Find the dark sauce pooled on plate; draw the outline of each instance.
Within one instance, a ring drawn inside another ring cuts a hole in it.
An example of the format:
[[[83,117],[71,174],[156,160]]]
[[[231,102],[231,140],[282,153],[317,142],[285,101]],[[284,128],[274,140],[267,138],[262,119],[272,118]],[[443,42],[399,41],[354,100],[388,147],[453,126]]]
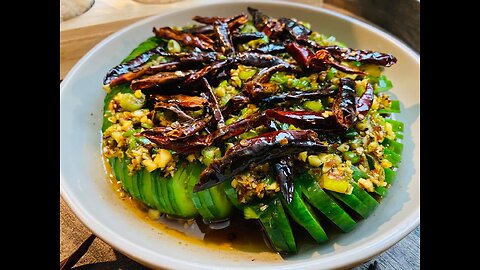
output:
[[[148,207],[140,201],[134,199],[123,190],[122,186],[112,174],[110,166],[106,160],[104,161],[107,172],[108,179],[116,193],[129,209],[143,220],[165,233],[179,238],[179,244],[183,244],[182,241],[211,247],[217,249],[222,248],[239,250],[247,252],[258,253],[264,252],[273,253],[264,239],[260,225],[254,220],[247,220],[243,219],[242,214],[238,211],[227,220],[209,224],[203,221],[201,216],[191,220],[179,219],[168,215],[162,214],[159,219],[152,219],[148,214]]]
[[[143,203],[133,198],[124,191],[121,184],[113,175],[109,163],[104,160],[109,182],[118,196],[132,212],[144,221],[148,223],[162,232],[178,238],[179,240],[178,244],[186,244],[191,243],[217,249],[222,249],[237,250],[254,254],[259,257],[262,254],[275,254],[271,247],[268,239],[264,233],[261,224],[255,219],[245,220],[241,211],[235,210],[233,215],[229,219],[222,221],[210,223],[203,220],[201,216],[194,219],[186,220],[163,214],[157,219],[152,219],[148,213],[149,208]],[[314,248],[318,246],[308,233],[297,224],[290,219],[290,223],[299,249],[307,249]],[[330,238],[342,232],[338,228],[318,211],[314,211],[321,220],[322,226],[331,233]],[[355,221],[361,220],[360,216],[349,209],[346,209]],[[275,259],[275,257],[265,256],[261,256],[262,258]]]
[[[194,219],[187,220],[178,218],[163,214],[157,219],[152,219],[148,213],[148,207],[143,203],[133,198],[124,191],[122,186],[112,174],[110,165],[104,160],[109,182],[118,196],[132,212],[144,221],[148,223],[162,232],[178,238],[179,240],[178,244],[186,244],[190,243],[217,249],[224,249],[237,250],[254,254],[259,257],[262,254],[276,254],[271,248],[267,237],[264,235],[262,225],[256,220],[252,219],[248,220],[244,219],[240,211],[236,210],[232,216],[228,220],[213,223],[209,223],[204,221],[201,216]],[[290,221],[299,249],[318,246],[307,232],[294,222]],[[322,221],[322,225],[326,229],[332,232],[331,236],[341,232],[332,222],[325,218]],[[261,256],[262,258],[275,259],[274,257],[266,256]],[[352,215],[357,220],[361,220],[358,216]],[[322,213],[317,212],[320,218]]]

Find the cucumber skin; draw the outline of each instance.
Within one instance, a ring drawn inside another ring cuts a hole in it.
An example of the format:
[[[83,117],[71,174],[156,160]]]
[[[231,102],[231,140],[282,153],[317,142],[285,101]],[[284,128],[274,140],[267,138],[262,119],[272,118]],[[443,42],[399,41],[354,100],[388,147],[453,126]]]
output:
[[[356,182],[354,181],[350,181],[353,187],[352,194],[353,195],[354,195],[368,207],[370,211],[367,215],[370,215],[378,205],[379,203],[366,191],[360,188]]]
[[[228,198],[237,209],[244,211],[248,211],[255,212],[255,217],[248,217],[251,218],[255,218],[259,220],[270,243],[274,250],[281,253],[296,253],[297,249],[295,241],[288,218],[283,208],[281,199],[277,196],[273,198],[265,199],[265,198],[259,203],[254,203],[242,204],[238,203],[237,196],[235,189],[231,186],[230,182],[225,182],[224,188]]]
[[[208,190],[213,200],[216,211],[215,213],[216,219],[224,219],[230,216],[233,210],[233,205],[227,197],[225,193],[223,185],[217,185],[215,186],[208,189]]]
[[[224,189],[224,185],[217,185],[206,190],[201,191],[197,192],[193,192],[193,187],[199,180],[200,173],[203,171],[204,167],[203,165],[196,163],[192,163],[188,164],[193,168],[190,176],[189,189],[193,203],[199,212],[202,217],[207,221],[222,220],[228,217],[232,214],[234,208],[232,204],[226,194]]]
[[[130,193],[134,199],[141,200],[137,182],[137,173],[134,173],[130,174],[128,167],[129,161],[125,159],[123,166],[124,173],[123,176],[128,181],[129,181],[131,187],[131,191]]]
[[[131,194],[131,190],[132,190],[130,178],[124,176],[124,166],[127,166],[124,164],[126,163],[121,160],[117,160],[115,164],[115,168],[114,169],[115,173],[115,177],[121,182],[124,188],[124,190],[130,194]]]
[[[192,199],[188,191],[188,185],[189,179],[192,169],[190,166],[186,166],[183,164],[176,165],[182,168],[182,173],[178,175],[174,175],[174,177],[170,179],[168,178],[163,181],[168,181],[166,185],[171,185],[173,192],[174,190],[173,196],[174,200],[171,204],[175,204],[177,209],[180,210],[175,214],[185,218],[190,218],[194,217],[198,215],[198,211],[195,207],[193,203]],[[180,168],[177,171],[179,174]]]
[[[259,215],[259,219],[275,251],[282,253],[296,253],[297,249],[295,241],[292,230],[287,217],[283,208],[281,200],[277,198],[272,201],[264,211]]]
[[[151,189],[156,207],[156,209],[157,209],[164,213],[170,213],[173,211],[170,207],[169,202],[167,204],[166,200],[166,196],[163,195],[162,190],[161,184],[159,178],[158,174],[153,174],[149,173],[151,181],[152,186]]]
[[[348,232],[354,229],[356,225],[356,223],[345,210],[334,201],[319,185],[309,173],[305,173],[297,177],[296,181],[301,183],[301,189],[306,198],[309,203],[320,211],[337,226],[344,232]]]
[[[235,190],[231,185],[231,182],[225,182],[224,185],[224,190],[227,197],[236,209],[243,210],[243,205],[238,202],[238,199],[237,194]]]
[[[234,190],[228,183],[219,186],[215,186],[215,190],[205,190],[205,193],[196,196],[192,194],[190,186],[194,169],[192,169],[192,173],[183,171],[186,176],[181,175],[177,177],[178,182],[173,182],[173,179],[166,179],[162,177],[157,173],[148,173],[146,169],[129,176],[127,167],[124,161],[111,159],[110,163],[112,167],[112,171],[118,180],[122,182],[126,191],[133,197],[162,212],[173,214],[193,212],[196,207],[200,213],[199,204],[201,209],[206,208],[211,217],[227,215],[235,205],[238,209],[243,208],[236,200],[229,191]],[[122,62],[130,60],[142,53],[159,45],[164,40],[152,37],[142,43],[129,54]],[[265,212],[259,217],[266,222],[272,219],[273,214],[283,215],[288,223],[285,213],[282,206],[282,200],[278,198],[270,203],[275,207],[266,210],[273,213],[267,217]],[[112,87],[112,91],[105,97],[104,112],[107,112],[109,102],[116,93],[132,92],[127,85],[121,85]],[[182,185],[186,185],[188,189],[184,196],[192,198],[187,203],[191,203],[193,207],[184,206],[179,198],[177,193],[181,190]],[[398,145],[394,144],[390,149],[394,153],[389,155],[397,166],[401,159],[394,154],[399,154],[396,148]],[[350,225],[342,226],[348,231],[352,230],[356,224],[347,213],[344,214],[348,217],[343,220]],[[366,192],[362,190],[365,194],[356,192],[357,197],[354,197],[370,208],[374,203],[367,198],[367,203],[359,199],[364,195],[371,196]],[[293,233],[290,240],[287,232],[285,236],[290,242],[283,248],[296,250]],[[400,133],[401,137],[404,128],[403,123],[396,121],[392,123],[395,131]],[[217,209],[216,205],[222,206],[224,200],[232,202],[224,209]],[[323,194],[340,209],[344,212],[342,208],[326,193],[322,190]],[[101,130],[103,131],[111,125],[105,117]],[[302,193],[308,198],[301,186],[298,195],[301,199]],[[181,183],[181,179],[187,178],[187,183]],[[392,170],[391,183],[395,174]],[[308,202],[304,203],[308,206]],[[350,218],[351,222],[347,219]]]
[[[399,142],[395,140],[390,140],[392,139],[385,138],[382,144],[384,146],[395,153],[401,155],[401,154],[403,151],[403,147],[404,147],[403,143]]]
[[[166,199],[167,197],[173,210],[173,213],[167,213],[169,214],[173,214],[179,216],[181,215],[180,210],[175,201],[175,192],[172,185],[171,181],[174,181],[175,176],[176,177],[178,178],[184,172],[183,168],[179,167],[181,168],[177,168],[177,170],[172,178],[164,179],[159,180],[163,182],[164,181],[167,193]]]
[[[167,182],[162,178],[158,172],[151,173],[152,176],[156,183],[156,193],[158,197],[161,201],[163,201],[165,208],[165,213],[169,214],[173,214],[176,212],[175,211],[171,203],[170,199],[168,195]]]
[[[158,210],[164,213],[184,218],[191,218],[195,217],[200,213],[205,220],[211,221],[214,220],[220,220],[230,217],[234,207],[227,197],[224,190],[223,185],[218,185],[207,190],[196,193],[192,192],[194,185],[198,182],[200,173],[203,169],[199,164],[178,164],[178,168],[174,176],[167,178],[163,177],[156,171],[149,173],[145,168],[140,171],[133,174],[129,174],[127,165],[129,161],[126,159],[113,158],[108,160],[111,165],[113,174],[122,183],[124,190],[130,194],[133,198],[141,201],[150,207]]]
[[[364,218],[368,217],[372,210],[367,206],[359,199],[354,195],[352,194],[349,195],[335,192],[331,191],[327,191],[327,193],[331,195],[335,198],[343,202],[344,203]]]
[[[157,208],[156,196],[154,196],[155,193],[153,192],[154,184],[150,173],[144,168],[142,171],[142,192],[144,195],[144,203],[146,203],[149,207],[159,209],[162,213],[164,209],[164,207],[160,206]]]
[[[314,238],[317,243],[320,243],[328,240],[328,236],[327,236],[318,219],[318,218],[306,202],[302,199],[301,192],[301,186],[299,182],[295,182],[294,195],[292,200],[289,205],[282,196],[282,202],[284,207],[295,222],[297,223],[307,230],[310,235]]]

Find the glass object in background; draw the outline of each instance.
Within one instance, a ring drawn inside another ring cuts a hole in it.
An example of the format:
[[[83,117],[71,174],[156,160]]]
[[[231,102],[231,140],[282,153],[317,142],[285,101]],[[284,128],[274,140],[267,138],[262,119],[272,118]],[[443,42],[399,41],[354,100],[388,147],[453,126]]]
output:
[[[136,2],[147,4],[164,4],[178,2],[183,0],[133,0]]]

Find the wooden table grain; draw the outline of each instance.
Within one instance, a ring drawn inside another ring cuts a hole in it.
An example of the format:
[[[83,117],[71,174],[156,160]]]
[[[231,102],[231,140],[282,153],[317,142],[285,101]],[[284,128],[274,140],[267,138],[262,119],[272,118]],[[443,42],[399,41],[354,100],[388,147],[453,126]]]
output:
[[[147,14],[145,8],[135,3],[128,3],[123,0],[96,0],[97,6],[86,16],[61,24],[61,79],[76,62],[82,56],[99,41],[120,28],[162,9],[158,6],[151,8]],[[365,12],[366,6],[380,3],[383,1],[361,0],[294,0],[307,4],[329,8],[365,20],[359,16],[366,17],[390,31],[402,39],[416,50],[420,52],[419,41],[419,5],[418,0],[410,0],[394,1],[398,7],[395,12],[412,16],[407,28],[400,26],[398,20],[392,21],[385,21],[385,17],[381,15],[385,11],[375,14]],[[352,269],[354,270],[379,269],[420,269],[420,226],[413,231],[389,249],[370,260]],[[139,270],[149,269],[130,259],[114,249],[97,237],[86,254],[80,260],[73,269],[82,270]],[[60,197],[60,259],[63,260],[73,253],[84,240],[88,238],[91,233],[76,217],[66,203]],[[116,14],[112,16],[104,16],[109,7],[115,10],[121,6],[133,7],[133,12],[127,17]],[[120,17],[124,20],[114,20]],[[391,5],[392,1],[385,1]],[[399,16],[390,16],[394,18]]]

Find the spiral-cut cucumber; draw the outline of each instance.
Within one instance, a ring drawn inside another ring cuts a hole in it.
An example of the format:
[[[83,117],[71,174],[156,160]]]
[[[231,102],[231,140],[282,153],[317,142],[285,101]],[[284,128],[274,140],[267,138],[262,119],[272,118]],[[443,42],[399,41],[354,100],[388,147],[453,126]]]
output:
[[[193,187],[198,181],[200,172],[205,168],[197,163],[181,163],[177,164],[177,170],[173,177],[162,177],[158,171],[149,172],[145,169],[132,173],[129,172],[128,167],[129,160],[115,158],[109,160],[113,172],[115,176],[122,184],[125,190],[134,198],[143,202],[150,207],[158,210],[163,213],[183,218],[191,218],[196,217],[199,213],[206,221],[219,220],[227,218],[231,215],[233,208],[232,204],[227,198],[222,185],[216,186],[201,192],[193,193]]]
[[[122,183],[124,190],[135,199],[144,203],[149,207],[169,215],[188,219],[200,216],[206,221],[221,220],[228,218],[233,212],[234,208],[242,211],[246,219],[257,219],[264,229],[265,234],[274,250],[283,253],[293,253],[298,251],[289,218],[302,227],[318,242],[328,241],[328,236],[320,224],[320,220],[328,219],[345,232],[351,231],[357,223],[344,209],[350,208],[365,218],[369,216],[378,205],[377,200],[368,192],[361,188],[356,182],[360,177],[365,178],[369,176],[357,167],[353,166],[353,178],[351,182],[353,189],[351,194],[343,194],[323,189],[311,174],[306,172],[295,175],[295,189],[292,203],[287,203],[278,192],[273,196],[266,196],[262,199],[256,199],[245,204],[239,203],[236,190],[227,182],[199,192],[193,192],[193,187],[198,183],[200,174],[205,166],[197,162],[187,162],[183,160],[177,162],[175,174],[171,177],[164,177],[162,170],[156,170],[149,172],[144,168],[133,173],[128,169],[129,159],[109,158],[108,161],[116,178]],[[384,156],[396,168],[401,161],[401,153],[403,149],[403,144],[397,140],[404,137],[404,124],[398,120],[386,119],[398,139],[386,139],[381,143],[385,147]],[[103,132],[112,124],[108,119],[113,115],[108,108],[110,102],[117,93],[133,93],[128,84],[121,84],[111,88],[104,100],[104,115],[102,128]],[[139,45],[123,62],[130,60],[142,53],[154,48],[166,40],[152,37]],[[381,114],[387,115],[400,112],[400,105],[399,101],[394,101],[389,109],[384,109],[377,111]],[[386,184],[392,184],[396,174],[393,168],[384,168]],[[381,196],[386,196],[388,187],[379,186],[375,188],[375,193]],[[322,212],[322,217],[318,217],[311,206]]]

